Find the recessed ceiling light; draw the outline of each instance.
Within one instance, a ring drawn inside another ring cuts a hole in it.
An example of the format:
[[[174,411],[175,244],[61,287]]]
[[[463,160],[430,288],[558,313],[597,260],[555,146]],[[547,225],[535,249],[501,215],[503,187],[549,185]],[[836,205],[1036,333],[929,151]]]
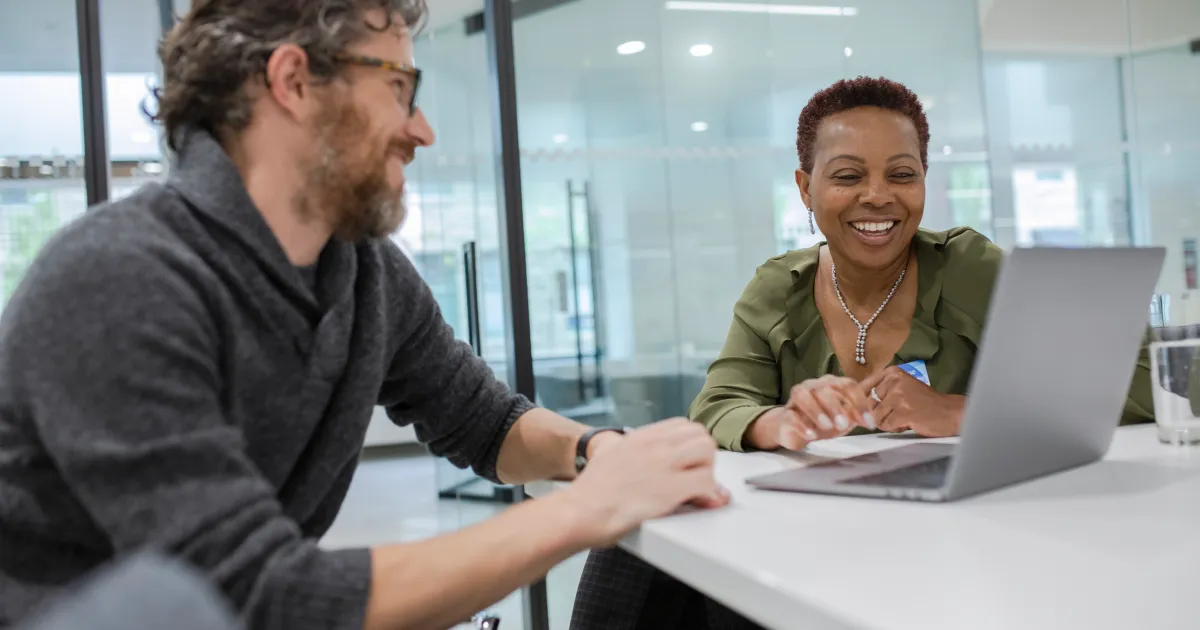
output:
[[[708,44],[696,44],[691,47],[689,51],[692,56],[699,57],[706,57],[713,54],[713,47]]]
[[[164,172],[164,168],[163,164],[156,162],[150,162],[143,165],[143,169],[146,173],[151,174],[160,174]]]
[[[691,130],[695,132],[703,132],[707,131],[709,127],[708,123],[701,121],[696,121],[691,124]]]
[[[566,134],[555,134],[552,139],[555,144],[563,144],[567,142],[569,138]]]
[[[844,51],[844,55],[848,58],[852,56],[854,52],[852,48],[848,47],[845,47],[843,53]]]
[[[949,145],[945,145],[943,148],[943,154],[947,156],[952,155],[953,151],[952,147]]]
[[[670,10],[680,10],[722,12],[757,13],[812,16],[854,16],[858,14],[858,9],[853,7],[810,5],[795,5],[752,3],[685,1],[673,0],[665,3],[665,9]]]
[[[929,110],[933,108],[936,104],[936,100],[932,97],[919,97],[919,100],[922,106],[925,110]]]
[[[629,41],[622,44],[617,47],[617,52],[622,55],[631,55],[639,53],[645,50],[646,46],[645,42],[633,40],[635,41]]]

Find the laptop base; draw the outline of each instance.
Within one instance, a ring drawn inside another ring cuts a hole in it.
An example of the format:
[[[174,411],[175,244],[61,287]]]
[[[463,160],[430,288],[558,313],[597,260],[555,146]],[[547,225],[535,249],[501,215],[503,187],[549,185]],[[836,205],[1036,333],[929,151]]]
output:
[[[926,501],[946,501],[944,482],[954,445],[941,443],[918,443],[884,451],[824,462],[800,468],[791,469],[747,479],[746,483],[759,489],[812,493],[846,495]],[[939,482],[932,482],[937,470],[941,470]],[[912,483],[905,483],[906,476]]]

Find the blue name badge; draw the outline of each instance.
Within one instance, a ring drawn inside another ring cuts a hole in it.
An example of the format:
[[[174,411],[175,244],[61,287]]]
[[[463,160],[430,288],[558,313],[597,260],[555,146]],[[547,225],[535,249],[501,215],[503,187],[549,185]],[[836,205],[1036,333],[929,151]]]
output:
[[[927,385],[930,385],[926,363],[922,359],[897,366],[902,370]]]

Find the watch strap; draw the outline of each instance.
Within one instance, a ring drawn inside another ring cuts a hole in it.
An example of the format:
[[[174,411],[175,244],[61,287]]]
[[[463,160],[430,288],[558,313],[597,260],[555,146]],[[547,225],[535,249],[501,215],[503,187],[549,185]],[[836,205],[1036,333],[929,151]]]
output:
[[[574,464],[577,473],[581,473],[588,463],[587,452],[589,442],[595,435],[605,432],[615,432],[623,434],[627,433],[628,429],[621,427],[597,427],[589,430],[580,436],[577,442]]]

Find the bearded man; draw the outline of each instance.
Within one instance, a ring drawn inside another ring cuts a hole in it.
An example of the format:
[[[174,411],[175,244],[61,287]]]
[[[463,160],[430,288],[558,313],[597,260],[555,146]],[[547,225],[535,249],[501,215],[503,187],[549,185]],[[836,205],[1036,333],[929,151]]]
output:
[[[161,553],[199,569],[252,628],[444,628],[465,619],[583,549],[611,544],[645,519],[661,516],[687,502],[715,508],[729,500],[712,475],[715,444],[701,426],[677,419],[630,432],[588,428],[544,409],[509,391],[446,325],[426,284],[388,236],[402,223],[405,167],[435,136],[416,102],[420,73],[414,66],[412,35],[425,16],[421,0],[199,0],[159,47],[164,73],[155,113],[176,156],[170,178],[86,214],[48,242],[0,319],[0,627],[17,622],[78,578],[137,550]],[[515,484],[537,479],[577,479],[570,488],[459,532],[419,543],[330,552],[316,543],[334,521],[358,462],[373,407],[384,405],[393,421],[411,426],[432,452],[490,479]]]

